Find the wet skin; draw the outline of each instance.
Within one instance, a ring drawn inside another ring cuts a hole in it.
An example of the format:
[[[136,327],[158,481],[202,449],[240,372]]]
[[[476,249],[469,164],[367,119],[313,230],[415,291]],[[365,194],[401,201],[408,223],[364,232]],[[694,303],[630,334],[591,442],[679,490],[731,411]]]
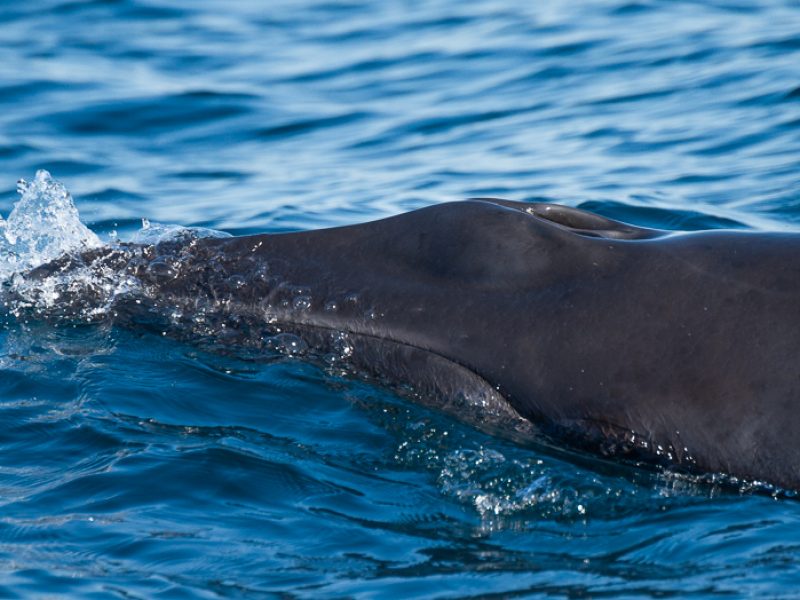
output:
[[[346,334],[353,361],[395,381],[404,379],[446,402],[448,396],[461,394],[461,402],[492,404],[495,417],[501,404],[552,437],[602,453],[641,458],[699,472],[719,472],[790,489],[800,489],[800,413],[800,373],[794,364],[800,350],[800,235],[720,231],[673,235],[630,226],[568,207],[483,199],[438,205],[371,223],[314,231],[194,241],[184,247],[174,244],[145,251],[141,260],[126,267],[143,281],[155,308],[178,307],[183,314],[216,312],[229,328],[254,338],[280,330],[296,333],[313,345],[329,345],[336,335]]]

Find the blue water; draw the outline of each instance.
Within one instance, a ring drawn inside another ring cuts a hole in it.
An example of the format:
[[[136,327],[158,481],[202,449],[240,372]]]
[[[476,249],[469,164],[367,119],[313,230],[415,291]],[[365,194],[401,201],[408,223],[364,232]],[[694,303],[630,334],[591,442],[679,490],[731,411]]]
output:
[[[307,229],[369,220],[436,203],[479,195],[566,203],[642,225],[681,230],[723,227],[800,230],[800,6],[791,0],[650,0],[514,2],[507,0],[346,2],[311,1],[44,0],[0,3],[0,212],[7,215],[17,198],[14,182],[46,167],[72,191],[82,217],[102,238],[133,235],[148,220],[243,233]],[[213,352],[145,332],[101,326],[57,327],[35,322],[7,326],[0,334],[0,596],[164,597],[470,597],[483,595],[565,597],[796,597],[800,591],[800,503],[605,463],[586,456],[499,439],[380,388],[292,358],[264,361]]]

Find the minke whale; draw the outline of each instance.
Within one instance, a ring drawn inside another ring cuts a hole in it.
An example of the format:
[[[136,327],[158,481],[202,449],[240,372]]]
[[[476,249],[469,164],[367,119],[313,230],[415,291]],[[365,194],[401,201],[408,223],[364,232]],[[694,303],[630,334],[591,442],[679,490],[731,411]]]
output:
[[[479,199],[437,205],[369,223],[312,231],[223,238],[178,238],[152,246],[118,246],[64,258],[30,272],[27,282],[59,292],[60,309],[103,301],[116,322],[255,349],[282,349],[345,364],[489,428],[523,436],[530,433],[606,456],[653,463],[683,472],[725,474],[738,481],[760,482],[784,490],[800,490],[800,371],[795,364],[800,356],[800,234],[717,230],[677,234],[636,227],[573,208],[549,204]],[[125,291],[115,296],[112,307],[104,294],[110,273],[126,275]],[[77,270],[94,274],[96,284],[79,286],[65,274]]]

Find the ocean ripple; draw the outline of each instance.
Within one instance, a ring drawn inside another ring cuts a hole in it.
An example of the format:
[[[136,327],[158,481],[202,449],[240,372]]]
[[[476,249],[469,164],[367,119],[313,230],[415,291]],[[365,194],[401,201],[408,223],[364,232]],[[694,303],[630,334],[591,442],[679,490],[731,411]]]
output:
[[[790,0],[508,2],[503,0],[348,2],[178,2],[171,0],[46,0],[0,6],[0,157],[4,166],[0,212],[11,212],[17,178],[47,168],[72,191],[82,216],[105,241],[129,237],[142,228],[142,219],[240,234],[287,231],[361,222],[448,200],[491,195],[568,204],[648,227],[681,230],[720,228],[798,230],[800,220],[800,9]],[[796,503],[602,461],[542,444],[525,446],[492,437],[369,383],[289,357],[236,356],[108,326],[58,327],[32,321],[8,325],[0,333],[0,506],[0,596],[177,597],[448,597],[489,595],[608,596],[796,596]]]

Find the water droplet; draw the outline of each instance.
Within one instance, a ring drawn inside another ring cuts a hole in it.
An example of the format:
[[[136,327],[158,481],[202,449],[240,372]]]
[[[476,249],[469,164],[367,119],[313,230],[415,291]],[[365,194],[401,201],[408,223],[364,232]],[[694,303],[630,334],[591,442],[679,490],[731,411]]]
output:
[[[176,273],[169,261],[163,257],[157,257],[147,266],[147,272],[151,277],[164,279],[175,278]]]
[[[301,338],[295,335],[287,333],[280,333],[265,339],[265,346],[270,350],[293,356],[304,355],[308,349],[308,344]]]
[[[292,304],[293,309],[299,311],[305,311],[310,309],[312,304],[310,296],[298,296],[293,299]]]
[[[233,289],[240,289],[246,286],[247,282],[243,275],[237,274],[232,274],[225,282]]]

